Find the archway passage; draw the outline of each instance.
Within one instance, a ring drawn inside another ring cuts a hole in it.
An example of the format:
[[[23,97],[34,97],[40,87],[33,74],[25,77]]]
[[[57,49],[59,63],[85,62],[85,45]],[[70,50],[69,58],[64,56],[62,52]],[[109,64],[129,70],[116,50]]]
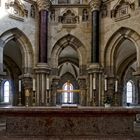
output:
[[[1,50],[0,55],[2,56],[3,60],[2,62],[1,60],[2,69],[0,70],[6,74],[0,76],[2,83],[5,81],[9,81],[9,102],[6,102],[6,104],[16,105],[18,104],[19,92],[18,86],[19,76],[23,75],[21,74],[31,73],[32,71],[32,61],[33,63],[32,56],[33,52],[31,48],[31,45],[28,39],[19,29],[15,28],[10,30],[9,30],[4,33],[0,36],[0,39],[3,43],[2,47],[1,45]],[[0,89],[1,94],[4,94],[4,84],[1,85],[1,91]],[[22,99],[22,103],[24,103],[24,94],[21,95],[23,95]],[[1,104],[3,104],[3,102],[0,103]]]
[[[118,101],[120,105],[127,105],[127,85],[128,81],[132,81],[133,85],[132,96],[132,100],[131,104],[133,105],[137,105],[139,98],[138,89],[139,91],[137,84],[137,80],[134,74],[134,72],[136,72],[139,67],[139,63],[140,63],[139,59],[139,55],[140,49],[139,50],[140,35],[138,34],[134,31],[128,28],[123,28],[125,27],[121,28],[116,32],[114,33],[108,42],[105,51],[105,71],[110,77],[110,75],[119,81],[119,85],[118,90],[119,94],[117,95]],[[111,88],[111,84],[109,85],[110,87],[108,88]]]
[[[59,88],[62,89],[64,84],[68,81],[70,81],[73,86],[73,89],[79,89],[78,81],[78,77],[80,74],[84,74],[81,72],[86,72],[82,69],[85,64],[86,66],[87,58],[86,60],[87,54],[87,52],[85,48],[81,42],[80,40],[79,40],[75,37],[69,34],[65,36],[64,37],[57,41],[52,51],[52,60],[54,67],[58,70],[57,73],[60,79],[58,85]],[[73,102],[71,103],[79,103],[79,95],[75,94],[73,94]],[[63,102],[63,99],[61,95],[59,93],[57,96],[57,101],[56,101],[58,104]],[[85,69],[87,68],[85,67],[84,67]]]

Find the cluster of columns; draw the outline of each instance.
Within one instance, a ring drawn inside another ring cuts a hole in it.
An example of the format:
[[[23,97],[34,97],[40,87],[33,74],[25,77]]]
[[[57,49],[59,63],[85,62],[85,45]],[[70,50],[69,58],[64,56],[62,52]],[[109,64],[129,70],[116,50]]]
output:
[[[92,31],[91,36],[92,34],[91,43],[91,63],[88,69],[89,77],[89,85],[84,84],[86,83],[86,78],[82,77],[79,77],[79,85],[81,92],[80,104],[83,105],[100,106],[104,104],[104,88],[101,88],[104,86],[103,79],[104,78],[103,71],[102,67],[100,66],[99,57],[99,43],[100,37],[99,39],[100,31],[100,12],[101,0],[90,0],[89,4],[90,4],[91,9],[92,21]],[[50,103],[50,99],[53,99],[54,102],[51,104],[55,105],[56,103],[56,92],[58,83],[58,79],[52,81],[52,87],[54,84],[54,86],[50,92],[49,81],[50,83],[49,77],[51,69],[48,65],[48,13],[50,6],[50,0],[37,0],[37,2],[39,13],[39,58],[38,63],[35,68],[35,75],[36,83],[35,81],[36,89],[33,95],[35,98],[35,105],[49,105]],[[86,89],[86,86],[90,87]],[[52,90],[54,89],[55,91]],[[112,93],[111,89],[110,90]]]
[[[100,59],[100,52],[99,54],[100,44],[100,14],[101,0],[90,0],[89,4],[90,4],[92,18],[91,16],[92,23],[91,44],[91,63],[88,68],[89,78],[89,93],[87,99],[87,105],[96,106],[100,106],[104,105],[105,97],[109,96],[111,98],[114,100],[114,104],[117,105],[118,105],[117,100],[116,94],[114,94],[119,92],[115,91],[116,83],[115,84],[116,79],[111,77],[107,77],[106,79],[105,74],[103,68],[101,67],[99,57]],[[117,90],[118,90],[118,82],[117,84]]]
[[[38,63],[35,69],[36,77],[36,88],[35,99],[36,105],[49,105],[50,101],[50,86],[49,81],[50,83],[49,76],[51,70],[49,66],[48,65],[48,12],[50,5],[50,1],[48,0],[37,0],[37,2],[39,13],[39,58]]]
[[[88,69],[89,77],[89,90],[88,101],[88,105],[94,106],[99,105],[101,105],[103,100],[102,101],[103,92],[101,91],[102,87],[101,88],[102,76],[102,68],[100,67],[99,60],[99,32],[100,30],[99,15],[101,3],[101,0],[92,0],[88,3],[90,4],[92,19],[91,17],[92,22],[92,26],[91,49],[91,63]]]

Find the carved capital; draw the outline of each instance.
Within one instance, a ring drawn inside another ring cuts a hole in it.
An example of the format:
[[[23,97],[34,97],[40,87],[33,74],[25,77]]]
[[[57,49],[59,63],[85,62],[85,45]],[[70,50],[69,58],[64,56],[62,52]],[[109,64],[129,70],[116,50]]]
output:
[[[50,0],[37,0],[37,3],[39,11],[44,10],[49,10],[51,4]]]
[[[90,0],[89,5],[90,3],[91,11],[100,10],[101,0]]]

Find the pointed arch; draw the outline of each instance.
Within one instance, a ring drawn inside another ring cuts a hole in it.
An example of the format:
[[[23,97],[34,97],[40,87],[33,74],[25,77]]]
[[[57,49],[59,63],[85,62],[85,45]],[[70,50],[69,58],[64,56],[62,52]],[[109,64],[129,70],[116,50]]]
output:
[[[134,84],[132,80],[129,80],[126,84],[126,102],[128,103],[132,103],[133,101],[133,95],[134,89],[133,91],[134,85]]]
[[[52,63],[53,61],[52,65],[53,63],[55,68],[56,67],[58,66],[58,58],[63,49],[69,45],[70,46],[75,50],[77,51],[79,59],[79,65],[82,65],[87,63],[87,52],[85,47],[79,39],[74,36],[70,34],[67,35],[59,39],[54,46],[51,53]]]
[[[32,68],[33,64],[33,51],[31,43],[28,38],[20,29],[16,28],[12,28],[12,29],[5,31],[0,37],[2,44],[3,42],[2,48],[3,46],[3,49],[6,44],[7,43],[11,40],[13,39],[17,41],[20,44],[19,47],[21,51],[22,57],[22,66],[25,68],[29,68],[27,69],[25,69],[24,73],[28,73],[28,70],[30,68]]]
[[[114,59],[116,59],[115,56],[115,55],[119,48],[121,43],[125,40],[127,39],[131,41],[134,45],[136,47],[137,61],[137,65],[140,66],[140,62],[139,61],[140,57],[138,52],[140,52],[140,48],[138,44],[140,44],[140,35],[135,31],[129,28],[123,27],[122,27],[118,29],[110,38],[107,43],[105,47],[104,56],[104,61],[105,59],[104,65],[107,69],[109,67],[110,70],[109,70],[112,74],[115,70],[114,69],[115,63]]]

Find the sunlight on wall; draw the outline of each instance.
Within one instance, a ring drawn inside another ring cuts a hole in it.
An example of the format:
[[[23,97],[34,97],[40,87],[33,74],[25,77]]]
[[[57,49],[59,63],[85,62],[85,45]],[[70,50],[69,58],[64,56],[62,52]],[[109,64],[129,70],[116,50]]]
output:
[[[3,7],[0,7],[0,19],[2,19],[8,15],[8,11],[7,13]]]

